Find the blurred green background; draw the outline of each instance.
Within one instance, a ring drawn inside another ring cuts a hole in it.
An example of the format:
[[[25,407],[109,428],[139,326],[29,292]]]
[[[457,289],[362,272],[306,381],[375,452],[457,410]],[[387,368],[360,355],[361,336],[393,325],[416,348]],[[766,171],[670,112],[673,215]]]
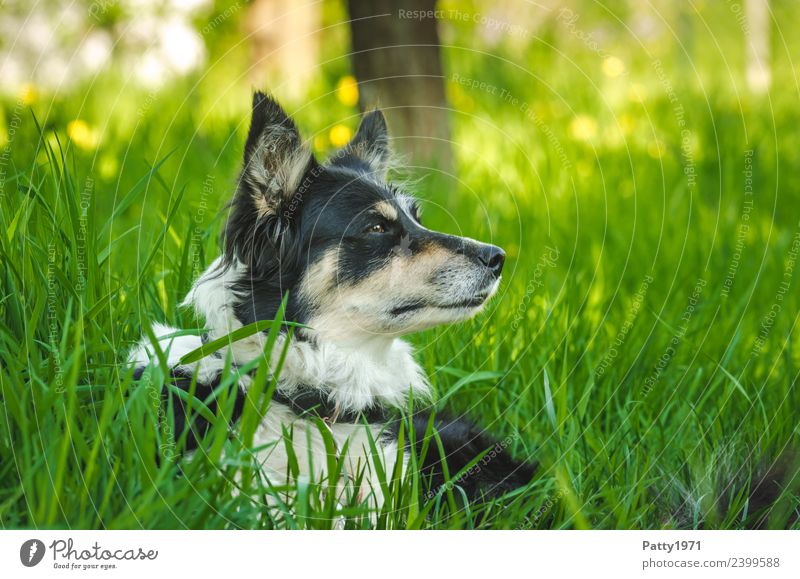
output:
[[[797,525],[797,478],[791,451],[798,439],[798,283],[795,272],[800,239],[800,88],[795,62],[800,56],[797,3],[787,0],[724,2],[571,2],[440,2],[436,5],[453,166],[421,161],[399,143],[407,168],[401,174],[423,201],[426,225],[496,243],[509,253],[504,285],[489,312],[464,326],[434,330],[412,338],[440,396],[493,430],[513,437],[513,452],[542,462],[541,477],[524,507],[493,515],[495,525],[514,528],[744,525],[753,474],[779,469],[783,506],[773,526]],[[218,254],[217,239],[240,164],[252,89],[270,90],[285,105],[320,158],[346,143],[359,123],[359,83],[353,72],[347,6],[342,2],[228,2],[204,0],[85,0],[81,2],[5,2],[0,43],[2,183],[0,209],[9,238],[2,240],[6,279],[1,300],[4,404],[13,393],[20,401],[17,420],[5,417],[3,444],[9,454],[21,432],[30,375],[53,371],[44,315],[28,296],[44,283],[33,262],[55,240],[63,283],[77,279],[76,255],[65,241],[70,203],[61,196],[84,199],[96,227],[99,281],[81,295],[57,288],[59,329],[65,331],[89,308],[105,312],[86,326],[79,346],[89,356],[75,372],[75,387],[102,383],[141,333],[142,317],[196,328],[192,315],[177,307],[194,277]],[[6,491],[1,512],[8,524],[131,525],[133,520],[112,507],[99,519],[80,510],[25,512],[21,497],[46,493],[48,466],[8,460],[2,474],[19,492]],[[172,526],[190,516],[162,498],[178,511],[148,511],[148,526]],[[63,463],[80,493],[84,458]],[[479,526],[469,514],[430,526]],[[68,167],[73,187],[60,187],[55,165]],[[21,335],[30,340],[22,361],[16,358]],[[210,513],[192,525],[223,525]],[[43,142],[66,159],[54,163]],[[39,190],[48,204],[27,202]],[[15,282],[11,261],[23,260]]]

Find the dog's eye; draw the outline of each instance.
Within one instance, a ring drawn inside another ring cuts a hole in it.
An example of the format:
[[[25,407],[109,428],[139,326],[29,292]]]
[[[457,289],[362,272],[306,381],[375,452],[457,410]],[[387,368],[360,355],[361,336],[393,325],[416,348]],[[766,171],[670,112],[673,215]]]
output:
[[[374,224],[368,228],[368,232],[371,233],[378,233],[378,234],[387,232],[386,231],[386,227],[382,224]]]

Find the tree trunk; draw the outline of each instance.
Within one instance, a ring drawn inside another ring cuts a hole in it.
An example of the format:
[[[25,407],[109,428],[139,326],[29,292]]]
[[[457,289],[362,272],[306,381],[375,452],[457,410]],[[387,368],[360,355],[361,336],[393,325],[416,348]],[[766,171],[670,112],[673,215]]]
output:
[[[378,106],[386,113],[395,149],[410,156],[412,164],[432,164],[444,171],[450,171],[452,163],[449,116],[444,83],[437,19],[433,15],[436,0],[348,0],[352,45],[352,59],[354,72],[359,84],[359,104],[363,111]],[[429,13],[431,17],[415,18],[404,16],[413,11]]]
[[[309,83],[318,72],[319,34],[321,27],[321,13],[319,4],[303,0],[254,0],[250,3],[244,25],[251,49],[251,67],[248,72],[250,82],[255,88],[264,89],[295,100],[303,98],[307,94]]]
[[[770,23],[769,0],[746,0],[746,11],[748,28],[745,32],[748,45],[746,77],[750,90],[758,94],[766,93],[769,89],[771,82]]]

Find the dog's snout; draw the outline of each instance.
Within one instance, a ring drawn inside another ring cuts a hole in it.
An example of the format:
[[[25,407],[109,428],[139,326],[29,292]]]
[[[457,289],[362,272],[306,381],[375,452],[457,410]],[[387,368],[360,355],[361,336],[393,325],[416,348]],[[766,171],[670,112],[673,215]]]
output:
[[[496,277],[500,277],[505,260],[505,252],[499,247],[493,245],[483,244],[479,252],[478,258],[482,264],[488,267]]]
[[[479,264],[488,268],[494,277],[499,278],[502,272],[506,255],[502,248],[494,245],[479,242],[469,238],[459,237],[448,235],[437,235],[436,241],[442,246],[457,254],[462,255],[467,258],[474,264]]]

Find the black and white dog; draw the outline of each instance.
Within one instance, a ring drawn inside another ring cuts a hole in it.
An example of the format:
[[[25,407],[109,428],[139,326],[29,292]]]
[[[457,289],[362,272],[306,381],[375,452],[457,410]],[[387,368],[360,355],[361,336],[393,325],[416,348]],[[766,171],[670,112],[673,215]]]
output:
[[[271,97],[256,92],[240,177],[223,237],[224,252],[195,283],[185,300],[205,322],[207,335],[160,339],[177,386],[187,388],[195,375],[197,397],[204,398],[218,385],[227,362],[241,366],[263,355],[265,334],[240,340],[192,365],[180,365],[182,355],[254,321],[274,319],[286,291],[289,295],[284,318],[304,325],[289,342],[275,395],[256,432],[255,445],[262,447],[292,429],[294,448],[302,474],[323,477],[327,451],[315,417],[324,419],[340,448],[348,441],[346,461],[350,470],[365,469],[366,492],[378,506],[382,501],[369,442],[370,435],[380,444],[386,472],[390,472],[398,456],[408,456],[409,449],[398,453],[396,414],[407,409],[410,394],[417,401],[429,398],[429,384],[402,335],[466,319],[478,313],[498,289],[505,256],[499,247],[430,230],[422,225],[416,200],[384,180],[390,155],[385,117],[377,110],[365,115],[352,141],[322,165],[304,145],[293,121]],[[463,420],[434,420],[444,451],[443,458],[436,443],[430,443],[422,467],[434,492],[444,481],[442,461],[453,478],[488,450],[492,458],[457,481],[470,499],[499,495],[530,482],[534,466],[512,460],[506,448]],[[258,456],[266,476],[286,481],[287,455],[285,444],[275,444]],[[131,353],[139,376],[155,356],[146,339]],[[176,426],[183,429],[190,421],[195,436],[207,426],[199,416],[188,417],[180,403]],[[419,414],[412,418],[419,447],[430,432],[429,415]],[[242,378],[234,412],[240,413],[251,377]],[[178,330],[155,324],[156,336],[172,335]]]

